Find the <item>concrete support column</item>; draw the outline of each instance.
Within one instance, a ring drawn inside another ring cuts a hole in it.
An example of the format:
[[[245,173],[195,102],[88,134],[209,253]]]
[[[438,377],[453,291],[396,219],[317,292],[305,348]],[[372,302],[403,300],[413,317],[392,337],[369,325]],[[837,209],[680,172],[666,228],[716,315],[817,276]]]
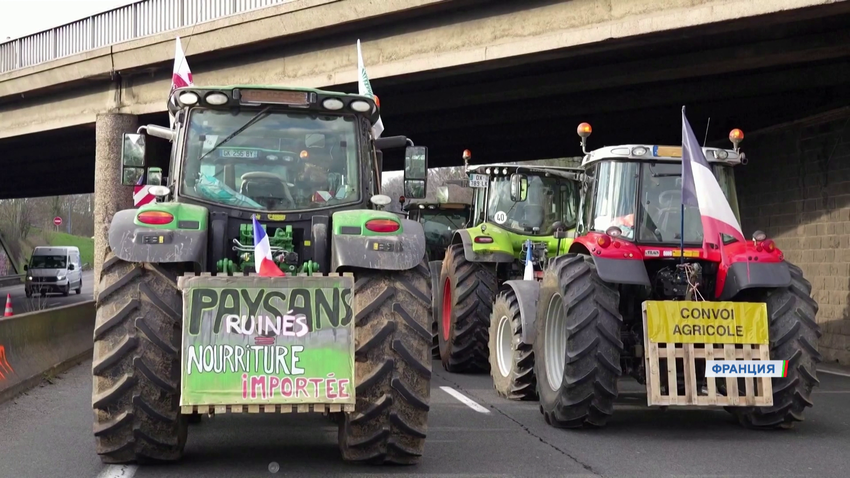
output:
[[[94,206],[94,295],[98,294],[101,269],[108,245],[108,231],[113,217],[118,211],[133,208],[133,186],[122,186],[121,163],[122,139],[124,133],[136,133],[138,126],[138,117],[134,115],[111,113],[97,114],[96,123],[95,181]]]

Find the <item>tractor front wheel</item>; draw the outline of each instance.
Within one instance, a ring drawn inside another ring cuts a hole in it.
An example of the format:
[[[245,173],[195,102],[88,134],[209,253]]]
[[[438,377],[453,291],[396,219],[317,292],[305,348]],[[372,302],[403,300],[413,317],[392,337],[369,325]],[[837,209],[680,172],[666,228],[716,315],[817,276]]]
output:
[[[355,365],[356,401],[355,412],[343,414],[339,419],[339,445],[344,460],[377,464],[388,463],[407,465],[419,462],[424,451],[430,396],[431,363],[430,298],[430,276],[427,263],[423,262],[414,269],[405,271],[355,270]]]
[[[94,434],[96,439],[96,450],[102,462],[112,464],[138,462],[177,461],[182,455],[187,437],[187,417],[179,411],[180,349],[182,299],[176,284],[176,276],[158,264],[125,262],[109,251],[104,259],[96,305],[96,320],[92,371],[93,381]]]
[[[534,347],[536,372],[541,409],[547,423],[558,428],[578,428],[584,426],[604,426],[613,413],[614,402],[618,394],[617,381],[621,375],[620,356],[624,348],[619,336],[623,318],[619,312],[619,293],[614,287],[599,278],[592,258],[576,254],[568,254],[554,259],[544,272],[536,321],[537,331]]]
[[[499,294],[494,302],[489,329],[489,350],[490,370],[496,392],[502,397],[513,400],[537,400],[536,382],[534,372],[534,353],[531,345],[522,342],[522,323],[518,300],[515,293],[512,289],[506,289]]]
[[[816,321],[818,305],[811,296],[812,285],[804,278],[800,268],[789,264],[792,280],[790,287],[764,291],[760,297],[756,297],[751,301],[766,303],[769,322],[770,348],[770,360],[788,360],[787,376],[772,378],[773,405],[769,407],[727,407],[745,427],[763,429],[792,428],[795,422],[802,421],[805,408],[812,406],[811,395],[813,388],[818,385],[816,366],[823,359],[818,350],[818,340],[822,333]]]
[[[495,273],[487,264],[468,262],[465,257],[463,244],[453,244],[447,249],[440,278],[442,288],[438,330],[440,354],[443,366],[447,372],[489,372],[488,347],[488,330],[493,303],[497,288],[497,279]]]

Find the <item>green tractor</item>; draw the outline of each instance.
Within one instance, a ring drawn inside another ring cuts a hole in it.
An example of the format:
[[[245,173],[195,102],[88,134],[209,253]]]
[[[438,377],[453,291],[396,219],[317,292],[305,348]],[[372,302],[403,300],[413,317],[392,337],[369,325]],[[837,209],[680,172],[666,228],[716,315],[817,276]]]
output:
[[[700,211],[682,201],[682,147],[636,144],[610,146],[586,152],[582,165],[585,172],[576,239],[565,253],[548,262],[538,291],[531,291],[525,301],[536,300],[537,309],[523,311],[537,316],[534,349],[541,412],[548,424],[559,428],[602,427],[612,417],[620,377],[630,376],[647,388],[647,406],[723,407],[748,428],[790,428],[812,404],[812,389],[817,385],[816,366],[821,359],[818,348],[817,304],[800,268],[787,262],[775,243],[759,230],[746,242],[719,233],[711,247],[704,247]],[[709,167],[735,215],[739,217],[733,168],[748,162],[737,146],[744,133],[736,129],[729,135],[735,149],[702,148]],[[584,122],[578,128],[583,150],[592,128]],[[741,366],[726,369],[715,361],[743,363],[749,362],[743,375]]]
[[[406,203],[403,210],[408,213],[408,219],[421,223],[425,232],[426,252],[430,261],[442,261],[454,231],[465,228],[470,220],[472,210],[470,204],[458,202],[411,202]]]
[[[343,460],[355,462],[413,464],[422,458],[427,430],[431,376],[430,285],[422,225],[382,210],[391,200],[380,192],[383,149],[405,148],[405,187],[411,197],[425,197],[427,150],[404,137],[373,138],[372,127],[380,115],[374,98],[312,89],[250,86],[184,87],[171,93],[168,104],[175,121],[173,128],[151,125],[140,127],[160,145],[171,142],[171,154],[155,154],[143,134],[125,134],[122,154],[123,184],[134,186],[145,172],[156,202],[116,213],[110,226],[96,301],[92,398],[97,453],[105,463],[176,461],[183,455],[189,419],[207,414],[316,412],[330,414],[339,425],[339,446]]]
[[[432,286],[437,291],[439,307],[435,307],[440,357],[444,368],[450,372],[491,372],[497,392],[506,397],[520,399],[534,397],[533,356],[528,345],[533,324],[522,322],[518,310],[526,304],[517,303],[517,297],[540,277],[548,258],[565,253],[571,245],[567,231],[575,227],[580,189],[580,170],[565,167],[500,165],[468,167],[469,186],[475,189],[471,227],[454,232],[442,264],[439,277]],[[505,356],[499,343],[507,343],[518,353]],[[525,277],[527,269],[532,277]]]

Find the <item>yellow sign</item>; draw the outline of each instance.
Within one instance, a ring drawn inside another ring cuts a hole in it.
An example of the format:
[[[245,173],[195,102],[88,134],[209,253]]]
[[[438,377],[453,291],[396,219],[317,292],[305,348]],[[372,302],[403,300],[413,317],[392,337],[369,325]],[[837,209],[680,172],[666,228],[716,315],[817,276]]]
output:
[[[644,307],[646,312],[649,341],[657,343],[703,343],[726,344],[768,344],[769,340],[766,304],[762,303],[691,301],[644,301]]]
[[[271,213],[267,215],[269,221],[283,221],[287,218],[285,214],[271,214]]]
[[[682,147],[670,146],[657,146],[657,157],[671,157],[678,158],[682,157]]]
[[[664,251],[664,257],[679,257],[682,255],[682,251],[678,249],[670,250]],[[684,257],[700,257],[700,250],[684,250]]]

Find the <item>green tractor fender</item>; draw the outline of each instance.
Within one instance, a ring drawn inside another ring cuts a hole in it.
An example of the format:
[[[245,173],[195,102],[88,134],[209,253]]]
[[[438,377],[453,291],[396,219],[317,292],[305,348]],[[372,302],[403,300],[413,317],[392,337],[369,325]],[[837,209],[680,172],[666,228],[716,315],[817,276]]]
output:
[[[370,210],[349,210],[334,212],[332,222],[331,259],[331,271],[338,271],[343,267],[353,267],[376,270],[410,270],[419,265],[425,256],[426,246],[423,227],[419,222],[401,218],[394,213]]]
[[[521,335],[521,342],[533,346],[536,335],[535,320],[537,316],[538,303],[540,290],[540,281],[518,280],[509,280],[502,284],[503,288],[510,288],[516,296],[519,308],[522,328]]]
[[[508,234],[495,227],[486,229],[483,233],[479,227],[473,227],[473,228],[457,230],[453,236],[451,244],[463,244],[465,259],[469,262],[510,263],[515,261],[512,244]],[[490,238],[485,242],[477,242],[475,238]]]
[[[207,248],[208,210],[204,207],[179,203],[150,203],[139,208],[119,211],[113,218],[108,233],[108,243],[111,250],[119,259],[129,262],[171,263],[193,263],[201,265],[206,264]],[[142,222],[141,217],[148,222],[166,222],[163,224],[151,224]]]

